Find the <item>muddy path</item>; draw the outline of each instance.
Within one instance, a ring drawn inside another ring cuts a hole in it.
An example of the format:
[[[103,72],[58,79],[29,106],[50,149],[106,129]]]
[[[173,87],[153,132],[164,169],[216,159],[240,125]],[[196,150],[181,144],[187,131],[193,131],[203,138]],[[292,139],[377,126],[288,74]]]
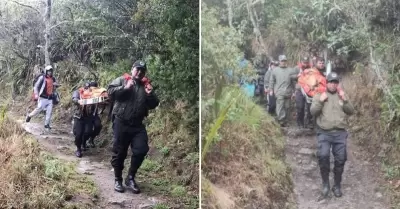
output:
[[[389,209],[389,197],[385,193],[385,189],[379,185],[384,185],[381,177],[380,166],[372,162],[365,161],[363,156],[369,153],[363,153],[355,144],[351,139],[351,133],[348,139],[347,153],[348,157],[343,175],[342,186],[343,197],[339,198],[334,197],[331,191],[330,197],[321,201],[317,201],[321,193],[321,180],[318,163],[316,155],[316,150],[317,146],[315,133],[309,130],[300,130],[296,128],[285,128],[286,138],[286,160],[291,166],[298,209],[357,209],[361,208],[366,209]],[[333,173],[331,171],[330,176],[331,187],[333,184]],[[333,157],[331,153],[331,170],[333,169]]]
[[[74,143],[73,135],[71,134],[72,128],[71,124],[52,124],[52,130],[48,131],[45,130],[42,123],[44,119],[36,118],[32,119],[29,124],[25,122],[25,117],[20,113],[10,112],[8,117],[16,121],[29,133],[33,135],[46,151],[50,152],[56,157],[63,160],[76,163],[78,172],[88,176],[94,181],[99,191],[100,195],[98,199],[93,201],[97,208],[117,209],[118,208],[145,209],[151,208],[160,201],[154,197],[150,197],[143,194],[134,194],[128,190],[123,193],[114,192],[114,176],[112,168],[110,164],[110,159],[104,154],[105,150],[104,149],[92,148],[85,152],[82,158],[75,157],[74,153],[76,149]],[[140,179],[137,180],[140,186]]]

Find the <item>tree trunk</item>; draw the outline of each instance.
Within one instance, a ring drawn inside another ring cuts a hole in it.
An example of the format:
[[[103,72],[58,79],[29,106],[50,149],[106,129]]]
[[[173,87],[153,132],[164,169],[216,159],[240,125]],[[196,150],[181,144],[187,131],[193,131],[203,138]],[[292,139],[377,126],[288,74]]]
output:
[[[232,29],[233,27],[233,11],[232,4],[232,0],[226,0],[226,3],[228,11],[228,19],[229,25]]]
[[[51,11],[51,0],[47,0],[46,12],[45,15],[44,19],[45,23],[45,51],[44,49],[45,57],[45,64],[46,66],[51,64],[50,58],[51,54],[51,50],[50,35],[51,21],[50,23]]]

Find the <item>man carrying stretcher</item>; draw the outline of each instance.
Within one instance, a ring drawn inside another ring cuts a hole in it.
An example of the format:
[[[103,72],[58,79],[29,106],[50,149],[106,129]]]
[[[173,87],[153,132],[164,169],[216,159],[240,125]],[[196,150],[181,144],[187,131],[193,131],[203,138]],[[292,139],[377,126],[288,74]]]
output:
[[[73,128],[73,133],[75,137],[75,145],[77,146],[77,150],[75,154],[78,158],[82,157],[82,150],[85,151],[87,150],[87,143],[88,139],[91,147],[94,147],[94,139],[100,132],[102,128],[101,122],[98,113],[99,105],[105,101],[108,97],[106,89],[102,88],[98,88],[96,82],[87,82],[84,86],[77,90],[73,94],[72,99],[75,105],[73,112],[74,123]]]
[[[307,124],[309,127],[314,125],[313,121],[311,117],[310,110],[312,99],[316,94],[325,92],[327,83],[326,79],[323,73],[325,70],[325,64],[324,59],[319,57],[314,64],[312,68],[309,68],[299,72],[298,79],[298,87],[300,87],[296,89],[296,95],[297,123],[300,128],[305,128]],[[307,113],[305,116],[305,111]]]

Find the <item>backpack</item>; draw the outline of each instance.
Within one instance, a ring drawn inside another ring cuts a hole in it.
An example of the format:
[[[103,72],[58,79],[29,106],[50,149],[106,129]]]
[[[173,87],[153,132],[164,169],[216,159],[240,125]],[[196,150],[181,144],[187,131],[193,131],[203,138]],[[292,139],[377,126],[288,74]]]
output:
[[[60,97],[58,92],[56,91],[54,91],[52,98],[53,105],[58,105],[60,102]]]
[[[33,81],[33,87],[34,87],[36,83],[40,76],[44,76],[46,74],[43,73],[39,73],[41,74],[36,75]]]

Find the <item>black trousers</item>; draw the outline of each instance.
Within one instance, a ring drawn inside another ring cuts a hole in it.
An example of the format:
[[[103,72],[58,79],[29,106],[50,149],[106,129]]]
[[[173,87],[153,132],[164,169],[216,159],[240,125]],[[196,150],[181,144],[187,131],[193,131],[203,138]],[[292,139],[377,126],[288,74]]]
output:
[[[303,126],[305,124],[309,125],[312,124],[312,118],[310,110],[311,104],[308,104],[305,97],[301,91],[302,90],[297,89],[295,93],[296,106],[297,116],[297,124]],[[304,113],[307,111],[307,114]],[[306,119],[305,117],[306,115]]]
[[[268,94],[267,99],[267,110],[269,114],[275,114],[276,104],[276,99],[275,95],[272,95],[272,96]]]
[[[99,135],[102,129],[102,125],[100,117],[97,114],[95,117],[94,115],[93,122],[93,129],[92,133],[90,137],[92,140],[97,136]]]
[[[78,118],[74,118],[74,122],[73,133],[75,137],[75,144],[78,150],[81,150],[82,145],[85,144],[88,139],[89,139],[93,132],[93,117],[83,117],[79,119]]]
[[[342,174],[344,170],[344,166],[347,159],[347,139],[348,135],[347,131],[342,130],[338,131],[332,132],[317,131],[318,149],[317,153],[321,175],[323,183],[329,182],[330,164],[330,150],[332,147],[332,153],[334,157],[334,178],[335,184],[340,184],[342,179]]]
[[[131,147],[132,154],[131,159],[130,167],[128,173],[128,175],[134,178],[146,155],[149,150],[148,141],[148,137],[147,132],[143,124],[139,124],[134,126],[125,124],[117,118],[115,118],[114,123],[114,140],[112,150],[112,155],[111,164],[114,168],[115,180],[122,180],[122,172],[124,168],[124,160],[126,159],[129,146]]]

